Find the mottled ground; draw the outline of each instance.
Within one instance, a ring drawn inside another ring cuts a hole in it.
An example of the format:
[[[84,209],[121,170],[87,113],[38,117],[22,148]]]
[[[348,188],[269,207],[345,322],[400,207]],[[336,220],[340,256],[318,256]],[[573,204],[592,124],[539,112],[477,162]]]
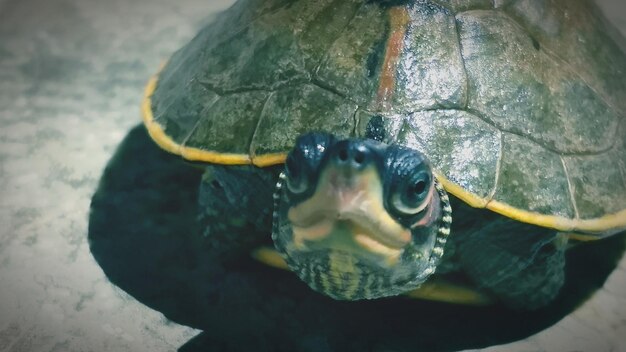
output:
[[[139,118],[138,105],[146,79],[171,52],[190,39],[211,13],[227,6],[228,1],[185,0],[177,2],[161,0],[104,1],[86,0],[0,0],[0,225],[0,351],[168,351],[177,349],[198,333],[206,320],[199,308],[194,315],[189,302],[177,300],[181,291],[174,290],[169,300],[166,292],[140,292],[141,288],[154,287],[156,280],[182,274],[168,272],[161,276],[143,276],[147,283],[130,283],[112,275],[116,273],[151,273],[163,263],[146,260],[151,256],[140,248],[125,248],[131,255],[136,249],[137,262],[129,261],[129,254],[118,258],[107,256],[108,262],[127,265],[112,270],[110,266],[100,266],[93,256],[116,253],[111,247],[92,252],[88,240],[90,202],[108,161]],[[551,327],[525,339],[492,350],[531,351],[605,351],[626,349],[626,259],[622,259],[601,290],[574,312]],[[626,34],[626,10],[623,0],[603,0],[608,15]],[[329,346],[327,342],[312,338],[303,345],[311,347]],[[125,160],[136,170],[142,159]],[[115,205],[123,210],[127,204],[121,202]],[[256,325],[270,331],[274,326]],[[206,335],[196,340],[200,346]],[[118,221],[104,218],[103,223]]]

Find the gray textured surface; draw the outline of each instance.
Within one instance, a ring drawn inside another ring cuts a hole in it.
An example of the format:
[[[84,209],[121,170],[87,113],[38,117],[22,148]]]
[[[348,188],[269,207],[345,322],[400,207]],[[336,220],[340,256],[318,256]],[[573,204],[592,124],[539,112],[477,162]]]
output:
[[[139,121],[138,106],[146,78],[158,68],[160,62],[192,36],[211,12],[225,7],[229,1],[186,0],[175,3],[162,0],[105,1],[85,0],[0,0],[0,225],[0,351],[161,351],[174,350],[196,334],[195,330],[169,322],[161,314],[146,307],[111,284],[106,278],[89,251],[86,234],[89,203],[105,164],[129,129]],[[602,290],[576,311],[554,326],[525,340],[491,349],[518,351],[605,351],[626,349],[626,270],[624,258]],[[602,0],[607,14],[626,34],[626,4],[621,0]]]

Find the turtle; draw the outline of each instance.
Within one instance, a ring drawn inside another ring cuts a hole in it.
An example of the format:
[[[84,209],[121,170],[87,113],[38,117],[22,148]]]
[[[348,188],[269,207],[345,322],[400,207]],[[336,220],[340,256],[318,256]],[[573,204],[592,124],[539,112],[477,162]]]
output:
[[[567,248],[623,232],[626,227],[626,44],[593,3],[581,0],[238,0],[171,56],[147,83],[141,109],[144,125],[155,144],[204,170],[198,194],[200,236],[209,256],[228,262],[249,255],[267,264],[290,270],[313,290],[336,300],[384,299],[404,295],[464,304],[502,303],[520,309],[536,309],[553,302],[563,284]]]

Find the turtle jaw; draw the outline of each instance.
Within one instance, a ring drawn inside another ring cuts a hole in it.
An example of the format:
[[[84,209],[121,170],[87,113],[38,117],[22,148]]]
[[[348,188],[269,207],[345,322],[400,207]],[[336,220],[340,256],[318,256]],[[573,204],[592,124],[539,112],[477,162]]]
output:
[[[294,160],[289,161],[285,172],[281,176],[275,197],[274,227],[272,237],[277,248],[283,255],[291,269],[313,289],[336,299],[352,300],[376,298],[397,295],[416,288],[433,273],[442,253],[445,242],[440,230],[443,215],[440,191],[430,190],[423,203],[415,207],[417,213],[407,217],[400,216],[389,210],[394,186],[387,174],[388,166],[395,156],[388,153],[387,146],[376,144],[368,151],[370,141],[348,140],[318,148],[309,147],[305,150],[327,150],[323,155],[318,155],[319,161],[295,160],[308,166],[307,182],[301,183],[302,172],[295,172]],[[360,147],[366,153],[360,157],[355,157]],[[337,149],[346,151],[346,145],[349,152],[341,154]],[[290,174],[301,175],[290,180]],[[311,153],[301,153],[302,159]]]

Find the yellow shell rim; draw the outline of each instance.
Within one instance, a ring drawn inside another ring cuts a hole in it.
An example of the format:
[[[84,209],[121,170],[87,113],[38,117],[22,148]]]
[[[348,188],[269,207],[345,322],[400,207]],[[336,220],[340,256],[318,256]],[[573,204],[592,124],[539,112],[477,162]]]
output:
[[[554,215],[548,215],[520,209],[499,201],[482,198],[467,191],[459,185],[436,173],[436,176],[446,190],[472,207],[485,208],[518,221],[567,232],[577,232],[596,233],[601,235],[573,233],[569,237],[573,239],[583,241],[601,238],[603,232],[622,229],[626,229],[626,209],[597,218],[587,219],[572,219]],[[231,153],[223,153],[182,146],[170,138],[159,123],[155,121],[152,111],[152,96],[157,85],[158,73],[150,78],[145,88],[143,100],[141,106],[142,119],[151,138],[163,149],[168,152],[179,155],[188,160],[228,165],[252,165],[263,167],[284,163],[287,153],[276,153],[260,155],[254,155]]]

